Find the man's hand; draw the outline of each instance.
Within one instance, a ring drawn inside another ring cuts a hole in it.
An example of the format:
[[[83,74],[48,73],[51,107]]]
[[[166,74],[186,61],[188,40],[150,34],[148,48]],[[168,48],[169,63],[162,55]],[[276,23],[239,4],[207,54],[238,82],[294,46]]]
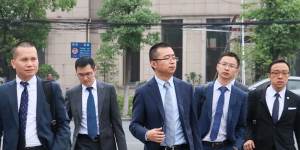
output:
[[[146,134],[147,140],[158,143],[162,143],[165,137],[164,133],[162,129],[163,128],[154,128],[152,129],[147,131]]]
[[[244,150],[253,150],[255,147],[254,141],[252,140],[247,140],[244,144],[243,146]]]

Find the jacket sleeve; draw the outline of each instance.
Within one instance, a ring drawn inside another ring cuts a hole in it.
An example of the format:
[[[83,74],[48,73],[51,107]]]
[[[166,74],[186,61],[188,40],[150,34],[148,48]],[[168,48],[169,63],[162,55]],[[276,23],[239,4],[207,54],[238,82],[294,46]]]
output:
[[[245,140],[254,140],[254,136],[256,121],[256,113],[257,103],[258,97],[256,96],[257,94],[256,90],[249,92],[247,103],[247,118],[246,116],[247,123],[245,136]]]
[[[73,116],[72,115],[71,107],[70,96],[70,91],[67,91],[65,97],[65,103],[66,109],[68,116],[69,123],[71,121]]]
[[[125,139],[125,135],[124,131],[122,127],[122,123],[120,115],[120,113],[117,101],[117,97],[115,89],[113,86],[111,86],[110,91],[111,95],[110,104],[111,109],[109,110],[112,112],[110,112],[112,124],[112,128],[113,128],[117,144],[118,148],[118,150],[127,150],[126,140]]]
[[[247,118],[246,120],[247,114],[247,94],[243,93],[245,94],[241,95],[241,99],[240,99],[242,103],[241,102],[240,114],[238,120],[239,118],[235,131],[236,129],[235,134],[236,138],[235,145],[238,149],[243,149],[243,145],[245,138],[246,127],[247,125],[246,126]]]
[[[299,129],[300,125],[300,98],[298,95],[297,97],[297,112],[295,121],[294,130],[297,143],[298,147],[300,146],[300,127]]]
[[[58,84],[57,83],[53,83],[53,91],[55,103],[56,119],[58,127],[56,134],[55,132],[55,137],[51,150],[66,150],[70,149],[71,142],[70,137],[70,128],[69,126],[67,113],[65,108],[64,101],[61,90]]]

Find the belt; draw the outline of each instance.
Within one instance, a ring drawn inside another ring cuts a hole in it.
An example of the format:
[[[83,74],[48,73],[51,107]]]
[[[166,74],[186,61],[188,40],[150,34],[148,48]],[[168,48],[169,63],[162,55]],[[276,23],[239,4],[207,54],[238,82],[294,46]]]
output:
[[[202,141],[203,144],[212,148],[213,149],[218,149],[226,147],[229,143],[229,141],[227,140],[220,142],[214,142],[206,141]]]
[[[22,149],[24,150],[43,150],[44,149],[43,146],[34,146],[32,147],[26,147]]]
[[[97,136],[93,139],[92,139],[86,134],[78,134],[78,136],[76,137],[81,138],[88,139],[92,141],[93,142],[99,142],[100,140],[99,135]]]
[[[161,150],[188,150],[189,148],[187,144],[180,144],[180,145],[166,146],[162,146],[163,149]]]

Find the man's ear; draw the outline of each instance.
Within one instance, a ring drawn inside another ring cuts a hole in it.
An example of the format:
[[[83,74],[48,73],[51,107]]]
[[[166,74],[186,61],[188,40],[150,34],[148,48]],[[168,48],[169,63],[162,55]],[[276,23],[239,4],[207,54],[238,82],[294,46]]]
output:
[[[11,65],[13,68],[14,70],[15,68],[15,60],[13,58],[11,61]]]
[[[157,64],[157,62],[155,61],[150,61],[150,64],[152,68],[156,68]]]

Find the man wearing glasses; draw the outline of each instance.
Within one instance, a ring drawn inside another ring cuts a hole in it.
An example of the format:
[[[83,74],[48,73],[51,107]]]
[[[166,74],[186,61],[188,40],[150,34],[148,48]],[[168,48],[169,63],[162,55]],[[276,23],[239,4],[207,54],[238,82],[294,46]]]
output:
[[[74,121],[75,127],[73,137],[72,150],[118,150],[127,150],[126,142],[121,120],[118,106],[117,102],[117,98],[115,88],[111,85],[96,80],[95,76],[96,72],[95,64],[92,58],[86,57],[82,57],[77,59],[75,63],[75,70],[81,84],[74,87],[66,92],[66,103],[68,112],[70,119],[74,117]]]
[[[219,59],[216,68],[218,76],[216,80],[200,87],[196,87],[194,95],[194,107],[198,121],[198,132],[203,144],[203,150],[236,150],[242,148],[243,141],[243,137],[245,132],[246,120],[246,102],[247,98],[246,94],[241,89],[237,87],[232,84],[232,77],[237,73],[240,63],[240,62],[236,54],[232,53],[223,53]]]
[[[175,55],[171,46],[166,43],[158,43],[151,47],[149,53],[150,63],[155,74],[153,78],[141,87],[137,89],[134,98],[132,112],[132,120],[129,129],[134,136],[145,144],[145,149],[150,150],[201,150],[201,146],[195,148],[193,140],[193,136],[192,125],[195,125],[195,117],[193,116],[191,103],[193,96],[193,90],[192,85],[186,83],[174,77],[173,77],[178,59]]]
[[[290,66],[285,60],[280,59],[274,61],[270,64],[268,69],[269,73],[268,75],[270,79],[271,83],[266,89],[257,89],[249,93],[248,102],[247,128],[246,141],[244,144],[244,150],[295,150],[294,144],[293,131],[295,134],[296,140],[299,148],[300,138],[300,97],[288,90],[286,86],[288,81]]]

